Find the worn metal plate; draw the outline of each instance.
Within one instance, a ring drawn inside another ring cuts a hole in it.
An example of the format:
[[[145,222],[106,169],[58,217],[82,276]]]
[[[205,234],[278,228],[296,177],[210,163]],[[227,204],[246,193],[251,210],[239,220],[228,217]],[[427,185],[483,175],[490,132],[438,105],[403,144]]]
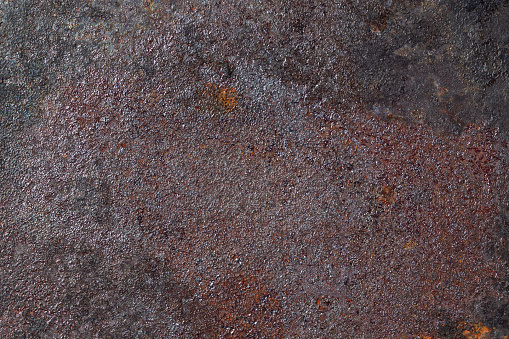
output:
[[[501,0],[241,1],[151,1],[5,0],[0,3],[0,181],[0,337],[13,338],[506,338],[509,334],[509,156],[507,143],[509,135],[509,2]]]

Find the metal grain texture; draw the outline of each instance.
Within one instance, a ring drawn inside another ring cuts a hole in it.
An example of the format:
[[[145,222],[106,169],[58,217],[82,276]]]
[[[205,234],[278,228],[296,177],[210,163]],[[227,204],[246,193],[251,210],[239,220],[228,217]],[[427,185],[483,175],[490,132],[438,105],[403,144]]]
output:
[[[11,338],[502,338],[509,336],[509,207],[508,174],[509,4],[503,0],[341,1],[116,1],[5,1],[0,4],[1,213],[0,262],[0,337]]]

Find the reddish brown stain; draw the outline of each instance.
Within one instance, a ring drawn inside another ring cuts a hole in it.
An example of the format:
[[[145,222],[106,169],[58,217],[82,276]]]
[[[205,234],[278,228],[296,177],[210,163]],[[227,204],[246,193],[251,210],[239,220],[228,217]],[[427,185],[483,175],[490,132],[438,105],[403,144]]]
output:
[[[157,108],[150,98],[153,89],[146,83],[133,81],[129,73],[116,74],[122,86],[114,86],[99,73],[91,72],[87,87],[71,85],[62,91],[63,95],[48,102],[45,120],[38,128],[40,146],[56,153],[61,147],[50,142],[61,137],[72,138],[80,147],[66,151],[67,157],[41,159],[41,167],[51,163],[57,172],[69,166],[92,168],[91,158],[101,159],[102,165],[91,170],[94,176],[108,175],[114,194],[111,204],[116,214],[118,228],[134,227],[137,231],[127,233],[128,237],[140,236],[150,242],[149,252],[164,259],[175,271],[175,279],[188,287],[193,295],[192,307],[186,318],[192,328],[205,336],[278,338],[282,336],[303,335],[308,329],[292,326],[306,318],[303,306],[309,303],[317,312],[310,315],[309,321],[318,324],[337,324],[329,332],[349,336],[361,330],[356,321],[363,319],[362,331],[377,330],[380,338],[429,330],[439,304],[443,312],[472,314],[471,296],[480,293],[498,294],[487,282],[497,278],[497,260],[486,258],[486,248],[493,238],[491,227],[498,210],[494,197],[495,186],[501,184],[497,175],[499,142],[494,131],[475,125],[470,126],[457,138],[442,136],[423,127],[379,119],[365,112],[353,112],[333,122],[304,119],[305,143],[293,141],[293,156],[264,123],[239,126],[237,120],[220,121],[212,116],[201,122],[190,116],[178,119],[178,112],[163,116],[148,112]],[[67,186],[73,177],[61,177],[41,184],[49,191],[59,182]],[[209,137],[216,128],[223,131],[216,138]],[[412,320],[413,329],[407,328],[409,316]],[[295,216],[303,219],[307,226],[295,220]],[[278,173],[276,180],[267,171]],[[314,256],[319,248],[319,262]],[[100,93],[92,89],[102,86]]]

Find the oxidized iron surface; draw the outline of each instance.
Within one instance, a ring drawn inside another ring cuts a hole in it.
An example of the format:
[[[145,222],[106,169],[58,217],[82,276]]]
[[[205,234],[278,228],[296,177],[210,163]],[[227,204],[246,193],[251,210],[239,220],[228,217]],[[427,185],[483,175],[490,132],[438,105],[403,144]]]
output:
[[[1,138],[0,337],[13,338],[502,338],[509,334],[509,216],[508,183],[509,4],[503,0],[349,1],[268,2],[250,1],[25,1],[3,1],[0,5],[1,67],[0,80]]]

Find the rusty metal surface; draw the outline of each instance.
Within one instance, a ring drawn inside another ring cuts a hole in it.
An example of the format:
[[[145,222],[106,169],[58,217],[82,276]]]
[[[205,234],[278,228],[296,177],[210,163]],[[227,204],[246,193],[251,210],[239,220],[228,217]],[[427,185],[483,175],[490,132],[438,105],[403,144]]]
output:
[[[3,1],[0,5],[0,106],[1,114],[0,193],[0,337],[9,338],[503,338],[509,336],[509,209],[508,174],[509,4],[503,0],[343,1],[115,1]]]

